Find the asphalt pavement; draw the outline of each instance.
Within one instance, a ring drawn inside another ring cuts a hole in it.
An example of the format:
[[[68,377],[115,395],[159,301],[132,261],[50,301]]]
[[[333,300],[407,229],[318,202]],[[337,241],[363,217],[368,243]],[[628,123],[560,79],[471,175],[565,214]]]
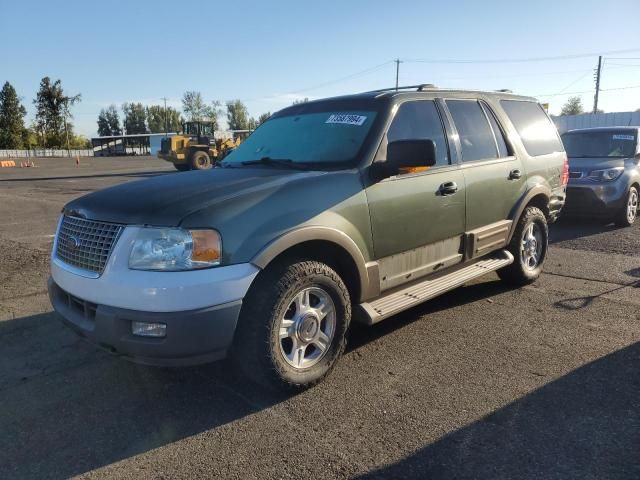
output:
[[[226,362],[194,368],[158,369],[130,364],[96,349],[65,328],[52,312],[46,294],[49,252],[60,209],[67,201],[99,188],[156,175],[179,175],[166,163],[150,157],[82,159],[78,167],[72,159],[40,159],[34,169],[0,169],[0,465],[0,478],[64,478],[76,475],[99,478],[392,478],[565,479],[640,478],[640,225],[621,230],[610,225],[563,221],[551,227],[551,244],[544,274],[536,284],[520,289],[508,289],[493,274],[369,328],[357,326],[350,333],[348,350],[330,376],[319,386],[294,396],[278,393],[244,382]]]

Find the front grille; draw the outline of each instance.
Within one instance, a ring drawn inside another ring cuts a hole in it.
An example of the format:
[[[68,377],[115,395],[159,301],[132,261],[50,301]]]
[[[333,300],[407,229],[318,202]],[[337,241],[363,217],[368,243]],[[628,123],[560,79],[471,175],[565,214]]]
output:
[[[124,227],[123,225],[82,219],[76,217],[64,216],[58,232],[56,255],[59,259],[68,264],[100,275],[103,271],[110,254],[116,242]]]

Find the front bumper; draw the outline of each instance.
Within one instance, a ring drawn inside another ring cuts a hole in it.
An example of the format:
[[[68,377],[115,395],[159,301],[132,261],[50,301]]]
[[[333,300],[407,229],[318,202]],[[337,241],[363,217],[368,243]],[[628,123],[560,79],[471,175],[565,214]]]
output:
[[[49,283],[49,293],[52,305],[70,327],[91,341],[111,351],[141,363],[159,365],[184,365],[202,363],[222,358],[231,345],[242,301],[259,271],[258,267],[250,263],[236,264],[192,271],[164,272],[133,270],[128,268],[129,253],[140,227],[127,226],[122,232],[100,275],[70,266],[57,257],[57,236],[54,242]],[[131,332],[132,321],[166,323],[166,336],[162,338],[134,336]]]
[[[567,188],[567,195],[566,202],[562,211],[563,215],[570,216],[583,216],[610,217],[616,214],[625,204],[627,193],[626,185],[621,184],[621,182],[613,182],[608,184],[582,183],[569,184]]]
[[[159,366],[183,366],[200,364],[218,360],[225,357],[231,344],[242,304],[239,300],[220,305],[188,311],[170,312],[150,312],[126,309],[91,303],[77,297],[64,290],[49,277],[48,287],[50,299],[55,311],[60,314],[65,324],[90,341],[112,353],[138,363]],[[157,322],[166,324],[166,336],[162,338],[134,336],[131,331],[132,321]]]

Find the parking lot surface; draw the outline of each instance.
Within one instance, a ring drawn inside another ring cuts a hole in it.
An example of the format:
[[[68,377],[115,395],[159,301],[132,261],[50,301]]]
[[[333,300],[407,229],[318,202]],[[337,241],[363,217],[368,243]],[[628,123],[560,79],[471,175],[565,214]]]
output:
[[[189,369],[158,369],[134,365],[108,355],[75,336],[52,314],[46,292],[49,254],[59,211],[67,201],[99,188],[156,175],[178,175],[169,164],[150,157],[81,159],[79,167],[71,159],[40,159],[36,168],[0,170],[0,478],[62,478],[77,475],[99,478],[411,478],[581,478],[640,478],[640,224],[624,230],[604,225],[563,221],[551,227],[551,244],[544,274],[536,284],[520,289],[507,289],[493,274],[370,328],[354,326],[346,353],[331,375],[319,386],[294,396],[277,393],[243,382],[225,362]]]

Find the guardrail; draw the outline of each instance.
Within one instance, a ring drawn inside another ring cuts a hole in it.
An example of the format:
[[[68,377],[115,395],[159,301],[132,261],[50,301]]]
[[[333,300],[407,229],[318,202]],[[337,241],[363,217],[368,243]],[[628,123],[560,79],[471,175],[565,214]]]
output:
[[[52,157],[74,157],[78,156],[82,157],[93,156],[94,154],[93,149],[72,149],[70,150],[48,149],[16,150],[0,150],[0,158],[13,158],[11,159],[19,158]]]

